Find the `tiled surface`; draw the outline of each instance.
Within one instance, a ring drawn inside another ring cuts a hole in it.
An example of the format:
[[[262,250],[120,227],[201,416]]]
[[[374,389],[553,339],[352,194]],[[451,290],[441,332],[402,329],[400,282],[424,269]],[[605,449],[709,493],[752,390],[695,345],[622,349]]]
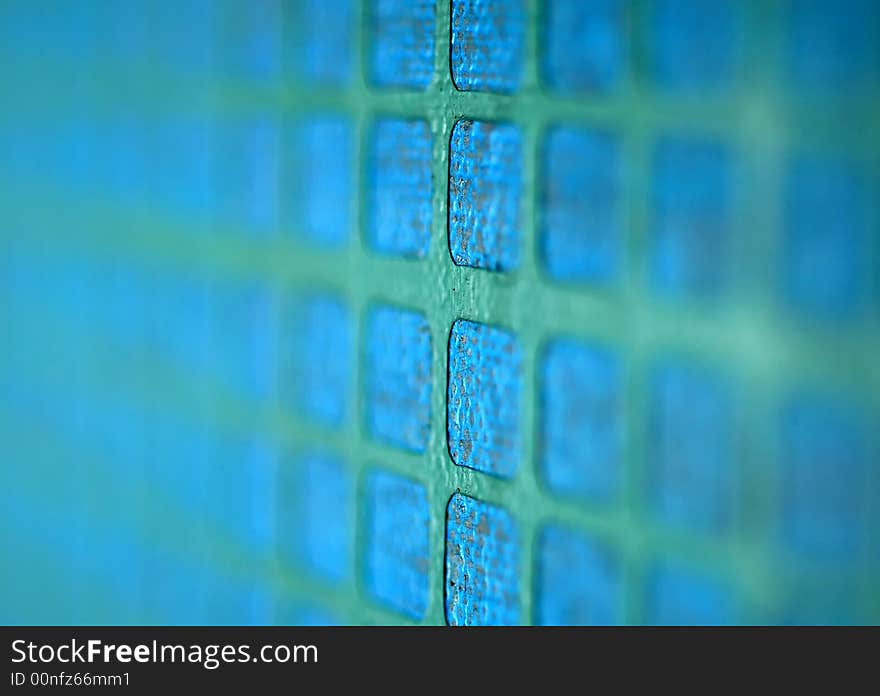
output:
[[[447,431],[449,451],[454,464],[507,478],[515,473],[521,454],[521,438],[520,426],[522,391],[522,356],[518,340],[514,335],[499,328],[459,319],[453,326],[449,340],[449,369],[447,403]]]
[[[425,89],[432,79],[434,54],[434,9],[432,0],[377,0],[372,6],[372,14],[368,21],[372,32],[371,79],[377,86],[389,88]]]
[[[496,271],[513,271],[520,263],[522,187],[521,179],[522,153],[522,135],[517,126],[510,124],[460,120],[452,131],[449,159],[449,241],[452,258],[456,264]]]
[[[450,57],[453,83],[459,90],[501,93],[512,93],[518,91],[525,65],[525,44],[526,26],[525,3],[521,0],[452,0],[451,19]]]
[[[629,4],[624,0],[602,0],[586,3],[581,0],[547,0],[543,7],[542,41],[544,48],[540,61],[542,79],[549,89],[560,94],[575,95],[609,91],[619,87],[628,68],[626,63]]]
[[[33,568],[0,606],[8,622],[79,623],[554,623],[877,622],[878,616],[880,264],[877,196],[878,46],[875,2],[649,0],[462,2],[324,1],[241,3],[203,0],[170,11],[154,3],[78,3],[50,9],[5,4],[0,58],[23,87],[0,119],[4,221],[0,269],[7,340],[0,369],[3,456],[1,524],[11,542],[2,570]],[[52,71],[51,93],[38,89]]]
[[[447,623],[458,626],[515,625],[520,623],[519,581],[521,557],[521,541],[517,524],[509,512],[501,508],[455,493],[447,505],[446,518],[445,611]]]
[[[537,546],[535,580],[536,606],[535,623],[542,625],[613,625],[620,622],[623,597],[623,583],[620,566],[610,551],[600,542],[591,539],[578,532],[551,524],[542,531]]]
[[[393,474],[377,471],[367,475],[365,495],[365,541],[364,582],[367,590],[379,601],[415,619],[421,619],[427,607],[429,594],[429,548],[430,510],[426,491],[420,484]]]
[[[294,572],[309,572],[326,582],[337,583],[347,580],[353,572],[354,544],[353,534],[355,489],[344,463],[333,455],[315,451],[303,453],[291,460],[290,471],[285,468],[278,484],[278,538],[277,543],[280,561],[288,563]]]
[[[422,453],[427,445],[430,432],[431,362],[431,341],[430,330],[425,318],[417,313],[389,306],[381,305],[373,309],[368,321],[367,348],[365,357],[367,429],[377,438],[402,448]]]
[[[432,220],[432,164],[431,137],[427,122],[420,120],[409,121],[386,119],[373,125],[366,176],[370,186],[368,235],[372,249],[384,255],[423,258],[429,250]]]
[[[601,284],[612,280],[619,271],[623,246],[625,218],[623,200],[623,174],[619,138],[610,133],[569,127],[558,127],[548,131],[542,144],[541,165],[542,176],[540,238],[541,257],[547,274],[555,280],[571,282]]]
[[[624,426],[622,369],[617,358],[605,347],[584,344],[570,339],[555,339],[545,349],[540,364],[540,426],[537,443],[539,468],[545,484],[553,493],[593,500],[610,500],[620,491],[624,458]]]

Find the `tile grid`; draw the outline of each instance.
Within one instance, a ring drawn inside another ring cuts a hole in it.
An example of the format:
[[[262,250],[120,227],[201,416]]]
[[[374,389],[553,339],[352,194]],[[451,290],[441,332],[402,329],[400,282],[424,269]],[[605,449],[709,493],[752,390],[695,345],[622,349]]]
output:
[[[453,286],[471,288],[478,307],[464,316],[459,310],[432,327],[435,357],[439,350],[441,364],[445,362],[442,347],[452,321],[463,316],[490,323],[500,322],[515,329],[529,322],[533,325],[548,315],[543,312],[518,311],[511,306],[522,308],[529,303],[518,302],[527,292],[526,288],[542,292],[541,279],[534,256],[535,224],[534,206],[535,156],[541,128],[533,119],[524,125],[525,147],[524,219],[528,221],[524,230],[523,266],[515,273],[515,290],[503,278],[483,280],[484,270],[452,268]],[[534,477],[534,467],[527,464],[534,461],[534,454],[529,448],[534,439],[527,439],[527,450],[524,454],[524,465],[513,481],[505,484],[467,470],[452,470],[450,484],[432,492],[432,507],[447,499],[450,490],[460,489],[486,500],[504,505],[515,499],[521,503],[514,511],[525,530],[523,556],[525,565],[521,587],[523,599],[524,618],[531,616],[531,587],[530,568],[533,555],[531,546],[538,515],[531,519],[528,513],[537,507],[522,503],[536,495],[538,484]],[[453,91],[448,71],[446,19],[442,2],[438,12],[436,51],[439,75],[430,89],[435,89],[438,81],[447,88],[448,110],[441,114],[440,129],[434,128],[435,166],[435,185],[442,189],[448,180],[447,161],[450,130],[458,117],[504,118],[510,98],[458,93]],[[643,339],[638,320],[627,323],[629,329],[619,340],[621,345],[636,348],[630,362],[631,383],[629,389],[631,403],[637,402],[636,395],[644,393],[643,374],[644,362],[653,352]],[[635,116],[629,126],[625,121],[622,130],[627,136],[627,149],[631,172],[647,172],[648,133],[652,130],[650,124],[641,123],[642,116]],[[533,381],[536,373],[534,360],[539,342],[531,338],[544,332],[532,331],[524,341],[526,360],[524,367],[525,383],[523,422],[527,424],[534,423],[535,386]],[[435,232],[429,259],[440,259],[440,268],[435,271],[441,278],[445,277],[443,265],[448,263],[445,196],[437,207],[435,194],[434,222]],[[634,212],[631,226],[630,253],[633,257],[626,266],[631,273],[637,268],[643,246],[635,238],[639,231],[645,231],[647,215],[642,201],[635,196],[628,209]],[[638,453],[644,437],[633,437],[632,449],[626,458],[630,471],[629,510],[640,507],[637,481],[641,478],[630,469],[645,458]],[[432,433],[445,433],[445,411],[443,399],[445,379],[435,379],[434,398],[435,426]],[[621,525],[626,543],[636,550],[643,546],[641,525],[634,519],[626,519]],[[637,281],[638,274],[627,283],[625,305],[640,307],[643,291],[633,287]],[[506,296],[505,311],[497,312],[483,308],[494,298],[496,288]],[[534,55],[537,41],[533,30],[527,44],[531,53],[527,62],[533,70],[537,62]],[[522,89],[526,91],[535,84],[535,75],[531,73]],[[630,192],[647,189],[644,183],[631,183]],[[628,613],[629,620],[637,622],[640,612],[632,608]],[[747,562],[752,553],[746,551],[740,571],[753,564]],[[641,583],[628,583],[639,595]],[[629,600],[631,607],[638,606],[638,598],[631,596]],[[540,304],[556,306],[560,304],[551,299]],[[386,451],[384,460],[394,460],[394,454]],[[415,111],[421,115],[426,114],[407,107],[406,116]],[[439,462],[441,468],[450,466],[450,461]],[[549,295],[557,294],[552,289],[543,291]],[[532,21],[528,25],[534,29],[539,23]],[[442,597],[442,592],[432,592],[432,596]],[[425,96],[430,100],[436,96],[429,92]],[[441,554],[432,553],[432,558],[439,559]],[[442,538],[434,530],[433,539]],[[435,579],[441,574],[432,572],[431,577]],[[431,311],[431,317],[437,317],[439,312]],[[743,540],[742,546],[749,547],[748,540]],[[631,424],[632,429],[638,431],[638,425]],[[767,372],[761,370],[759,374],[766,377]],[[533,18],[536,10],[533,5],[531,11]],[[384,458],[377,452],[374,458]],[[429,483],[438,480],[431,476]],[[762,574],[760,569],[750,568]]]
[[[433,442],[429,450],[441,452],[440,461],[433,464],[447,474],[448,484],[436,487],[437,476],[421,478],[431,489],[432,510],[444,509],[451,491],[459,489],[480,499],[503,505],[513,512],[523,529],[523,564],[520,589],[523,602],[523,616],[526,620],[533,615],[531,604],[533,541],[539,525],[539,515],[529,515],[539,507],[531,503],[539,488],[534,469],[528,462],[534,462],[534,453],[531,448],[534,438],[527,438],[521,469],[511,483],[488,479],[485,475],[452,466],[444,445],[438,448]],[[487,118],[495,117],[503,109],[505,98],[492,100],[490,95],[461,94],[454,91],[448,69],[448,17],[444,17],[444,4],[440,3],[437,25],[436,50],[439,75],[434,84],[440,83],[440,91],[445,90],[453,108],[440,114],[440,129],[434,129],[435,165],[434,182],[442,194],[438,207],[435,194],[433,246],[427,259],[438,259],[440,267],[434,271],[444,278],[449,260],[447,244],[446,213],[448,174],[448,146],[451,129],[458,117],[483,117],[466,103],[484,97],[491,108],[475,110],[488,112]],[[541,128],[533,122],[525,125],[525,192],[523,218],[527,221],[524,231],[524,257],[515,282],[519,288],[540,287],[541,281],[534,254],[535,226],[534,196],[528,194],[535,191],[536,151]],[[525,382],[523,423],[530,424],[535,422],[536,387],[534,381],[536,373],[535,357],[539,349],[539,332],[528,332],[529,340],[524,341],[526,360],[524,367]],[[463,316],[490,323],[499,319],[490,309],[467,313],[468,317],[460,311],[455,311],[432,325],[434,364],[445,367],[445,339],[454,320]],[[438,375],[435,368],[433,412],[434,416],[433,439],[445,439],[445,390],[440,386],[446,383],[445,369]],[[391,463],[402,455],[370,442],[361,435],[362,441],[355,449],[361,451],[377,450],[364,459],[376,459],[395,470],[399,467]],[[484,271],[452,267],[453,285],[462,288],[478,284]],[[443,620],[442,585],[429,594],[435,599],[426,616],[426,621]],[[516,328],[543,315],[513,310],[505,323]],[[443,554],[441,549],[432,549],[431,557],[440,567],[432,569],[429,575],[434,583],[443,576],[442,561]],[[623,523],[628,544],[638,544],[638,528],[631,519]],[[527,63],[534,70],[537,38],[532,30],[527,43],[531,55]],[[432,542],[443,539],[443,529],[432,529]],[[443,314],[444,306],[436,306],[429,314],[433,319]],[[369,258],[369,252],[360,251],[366,258],[359,259],[364,266],[376,261]],[[537,81],[533,71],[527,79],[524,90]],[[412,467],[403,465],[399,473],[413,476]],[[628,614],[631,621],[637,621],[639,612],[631,608]],[[638,589],[627,603],[637,606]],[[628,587],[637,588],[641,583],[629,582]],[[350,299],[363,296],[356,290]],[[640,459],[631,455],[626,459],[630,462]],[[538,23],[530,20],[529,27],[536,28]],[[633,342],[624,337],[623,346]],[[364,118],[362,113],[359,121],[363,128]],[[425,308],[416,301],[414,305],[420,309]],[[406,109],[406,115],[413,115],[411,109]],[[515,306],[523,307],[524,303],[518,301]],[[532,5],[532,18],[537,10]],[[415,110],[420,117],[426,114]],[[494,106],[491,101],[502,102]],[[431,101],[432,94],[425,95]]]
[[[875,407],[880,377],[870,360],[880,335],[876,315],[847,336],[806,334],[795,327],[774,325],[771,312],[755,321],[724,310],[712,319],[682,311],[684,323],[653,316],[655,308],[641,284],[648,213],[645,198],[650,145],[655,132],[689,123],[726,132],[724,109],[710,105],[697,113],[714,112],[706,120],[661,102],[657,110],[644,107],[651,94],[641,86],[632,86],[626,96],[611,105],[569,102],[537,94],[537,3],[529,2],[527,76],[521,95],[513,97],[456,92],[449,76],[449,3],[438,2],[435,30],[435,78],[426,93],[393,95],[366,87],[360,78],[341,100],[331,96],[325,100],[357,115],[357,142],[363,147],[363,131],[376,113],[426,117],[432,129],[434,190],[431,246],[427,258],[416,262],[379,258],[364,248],[363,225],[357,223],[345,258],[346,278],[334,263],[338,255],[299,248],[287,241],[270,241],[263,250],[253,250],[253,240],[182,244],[173,224],[148,245],[150,255],[168,260],[184,259],[205,249],[209,274],[267,278],[278,290],[313,279],[346,297],[355,326],[355,376],[350,403],[355,404],[343,447],[352,475],[361,483],[365,470],[380,467],[422,482],[428,490],[432,516],[429,578],[432,584],[425,623],[443,622],[443,544],[442,511],[454,490],[504,506],[516,517],[523,531],[521,594],[523,620],[533,619],[532,594],[533,538],[538,525],[550,515],[622,541],[629,574],[626,619],[634,623],[642,619],[643,564],[655,540],[713,563],[711,544],[647,530],[635,514],[641,507],[640,489],[647,446],[637,410],[626,407],[631,437],[625,459],[627,506],[610,514],[553,499],[539,488],[532,437],[528,437],[517,475],[509,482],[453,466],[446,450],[446,340],[453,321],[462,317],[504,326],[520,333],[524,351],[523,429],[535,432],[536,358],[543,337],[564,333],[607,339],[626,359],[626,404],[644,402],[646,363],[660,346],[686,345],[744,376],[757,407],[748,414],[749,422],[768,429],[777,396],[804,376],[833,384],[845,384]],[[546,284],[535,257],[536,223],[536,154],[543,126],[558,119],[565,122],[608,122],[624,135],[624,150],[630,176],[625,207],[630,214],[622,291],[591,293]],[[449,135],[457,117],[510,119],[522,125],[525,143],[522,265],[514,274],[497,274],[453,266],[449,257],[446,224]],[[431,324],[432,348],[431,438],[425,455],[412,455],[375,442],[363,432],[361,357],[364,315],[370,303],[380,298],[423,311]],[[750,181],[763,202],[760,223],[752,229],[755,247],[780,228],[773,189],[755,183],[778,182],[779,160],[780,150],[758,152],[747,145],[762,141],[762,128],[729,128],[732,139],[742,142],[752,169],[766,172]],[[775,569],[744,520],[734,526],[742,535],[737,554],[717,560],[741,575],[746,586],[779,587]],[[353,587],[330,592],[301,579],[281,576],[281,584],[299,595],[300,589],[339,603],[350,621],[401,621],[398,615],[377,608],[355,580]],[[301,439],[325,441],[332,450],[335,432],[293,421],[281,405],[271,407],[270,431],[287,447]],[[224,106],[247,111],[281,102],[285,114],[309,110],[314,104],[295,105],[286,95],[264,95],[262,101],[244,88],[223,96]],[[770,27],[763,36],[781,36],[777,4],[757,11],[748,21]],[[829,345],[868,369],[866,373],[826,364]],[[742,357],[756,346],[771,348],[778,338],[783,346],[763,364]],[[740,345],[715,326],[745,325],[746,345]],[[763,513],[768,516],[772,476],[762,474]],[[847,150],[869,135],[853,133],[843,135]],[[242,427],[234,408],[220,420]],[[358,56],[364,56],[368,40],[364,29]],[[742,288],[743,292],[762,300],[759,290]],[[734,229],[744,230],[742,210]],[[877,570],[864,578],[868,590]],[[771,439],[754,436],[755,447]],[[151,224],[151,238],[164,225]],[[645,27],[645,20],[632,21],[632,27]],[[138,242],[127,248],[138,257]]]

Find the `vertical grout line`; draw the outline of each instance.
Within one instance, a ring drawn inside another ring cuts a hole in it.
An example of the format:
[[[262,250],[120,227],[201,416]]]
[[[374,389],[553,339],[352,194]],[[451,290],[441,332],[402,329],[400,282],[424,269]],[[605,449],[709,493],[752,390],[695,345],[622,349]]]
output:
[[[365,140],[369,115],[365,97],[369,93],[365,72],[368,62],[366,54],[369,28],[365,3],[356,3],[354,24],[357,28],[352,52],[355,57],[353,68],[353,83],[348,92],[354,100],[354,114],[348,106],[346,118],[354,118],[353,129],[352,190],[356,193],[353,205],[349,244],[348,302],[353,322],[352,384],[348,465],[354,494],[352,517],[354,521],[353,539],[353,581],[351,590],[354,604],[361,608],[369,605],[364,599],[363,576],[364,543],[362,521],[364,514],[364,478],[371,462],[365,461],[364,453],[366,436],[364,429],[365,416],[364,381],[365,328],[366,316],[372,299],[365,290],[361,269],[365,266],[365,251],[364,208],[366,179],[364,175],[365,159]],[[369,618],[362,613],[359,622],[369,622]]]
[[[535,580],[533,576],[540,510],[529,504],[522,504],[538,491],[535,466],[537,461],[535,430],[538,415],[537,372],[538,353],[545,337],[539,334],[541,324],[536,311],[536,295],[531,291],[539,285],[536,253],[537,235],[537,207],[536,198],[538,190],[537,151],[542,124],[533,121],[522,126],[523,159],[522,201],[520,211],[522,226],[520,243],[521,265],[519,271],[517,300],[515,312],[517,333],[523,349],[522,382],[523,386],[520,430],[523,443],[521,460],[513,484],[520,490],[520,505],[510,513],[521,520],[522,536],[520,591],[522,612],[521,623],[528,624],[535,623]],[[523,92],[538,91],[539,36],[538,5],[535,0],[527,2],[525,58],[527,69],[523,82]],[[533,331],[522,330],[530,325],[534,327]]]
[[[640,316],[636,310],[646,295],[650,184],[650,136],[639,117],[639,106],[647,79],[645,54],[648,39],[643,35],[648,9],[644,1],[634,2],[627,17],[629,31],[630,69],[625,79],[626,101],[633,106],[628,110],[629,117],[621,123],[622,164],[624,188],[623,200],[624,238],[622,311],[626,318],[622,325],[622,353],[624,440],[623,493],[618,517],[624,524],[620,529],[624,584],[623,603],[623,622],[629,624],[645,624],[644,589],[646,585],[647,562],[640,532],[639,513],[642,509],[647,452],[646,390],[648,386]]]
[[[453,318],[450,305],[454,305],[454,278],[450,278],[451,259],[448,244],[447,214],[448,196],[448,152],[451,127],[446,96],[452,88],[449,63],[450,21],[450,2],[438,0],[435,7],[434,78],[429,89],[440,102],[439,109],[432,103],[429,115],[432,137],[433,213],[432,242],[428,260],[433,301],[431,307],[433,342],[433,365],[434,389],[432,401],[433,413],[433,474],[429,489],[429,503],[431,507],[431,562],[429,566],[429,584],[433,601],[425,620],[436,625],[445,624],[445,565],[446,507],[452,492],[450,467],[454,467],[448,454],[446,421],[447,365],[448,340]]]
[[[781,223],[778,207],[781,177],[780,152],[785,134],[779,130],[778,93],[784,86],[776,64],[758,66],[769,55],[779,55],[775,45],[782,33],[779,4],[748,5],[744,14],[745,32],[754,37],[750,52],[744,56],[743,67],[759,96],[756,109],[741,118],[736,131],[745,137],[733,138],[734,162],[742,162],[734,170],[734,188],[738,195],[734,202],[733,231],[745,231],[745,239],[734,249],[733,292],[737,306],[762,307],[769,317],[773,310],[766,298],[774,296],[774,260],[781,257],[774,243],[778,244]],[[777,580],[756,564],[756,554],[761,555],[768,531],[772,529],[772,498],[768,495],[774,489],[773,476],[763,465],[778,461],[773,443],[774,401],[759,373],[755,373],[750,363],[736,366],[745,369],[735,401],[743,406],[735,414],[735,432],[744,434],[735,440],[739,448],[734,457],[737,467],[733,502],[733,543],[746,552],[744,562],[739,563],[737,583],[745,599],[745,606],[740,607],[743,620],[754,624],[767,619],[762,608],[769,605],[765,597],[772,596]],[[775,131],[759,149],[755,143],[769,128]]]

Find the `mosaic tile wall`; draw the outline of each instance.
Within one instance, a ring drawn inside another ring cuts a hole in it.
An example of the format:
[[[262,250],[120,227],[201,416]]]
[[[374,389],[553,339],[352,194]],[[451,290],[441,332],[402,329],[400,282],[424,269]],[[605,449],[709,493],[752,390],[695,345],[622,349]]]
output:
[[[10,623],[549,623],[877,623],[880,613],[880,5],[870,0],[545,0],[267,0],[155,2],[6,3],[1,11],[4,108],[0,121],[2,352],[0,524],[3,534],[0,617]]]

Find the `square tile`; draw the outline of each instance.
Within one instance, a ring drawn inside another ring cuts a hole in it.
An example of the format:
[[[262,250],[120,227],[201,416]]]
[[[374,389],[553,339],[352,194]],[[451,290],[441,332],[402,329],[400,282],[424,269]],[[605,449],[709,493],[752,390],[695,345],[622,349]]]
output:
[[[620,368],[614,355],[605,349],[566,339],[558,339],[549,343],[543,354],[541,366],[541,382],[539,458],[542,478],[551,491],[558,494],[593,500],[608,500],[618,491],[621,477],[623,438],[623,411]]]
[[[797,393],[785,404],[781,419],[781,476],[779,485],[782,545],[797,557],[840,568],[867,558],[865,554],[870,536],[872,514],[877,515],[870,505],[871,469],[867,425],[853,406],[839,400],[806,393]]]
[[[367,213],[369,220],[368,234],[370,246],[379,253],[410,258],[424,258],[430,248],[432,215],[432,141],[427,122],[419,120],[410,121],[385,119],[375,123],[371,131],[367,180],[370,204]]]
[[[448,222],[450,251],[455,264],[497,271],[507,271],[517,269],[520,259],[522,177],[522,134],[515,125],[463,120],[459,120],[453,129],[450,146],[449,216]]]
[[[523,0],[452,0],[452,18],[450,54],[453,81],[458,90],[504,93],[517,92],[521,82],[525,61],[525,42],[526,20]]]
[[[446,620],[449,625],[516,625],[520,623],[519,589],[520,565],[520,536],[518,526],[507,510],[457,493],[452,496],[447,507],[446,530],[446,557],[445,596]]]
[[[382,305],[372,309],[367,322],[366,371],[366,393],[367,427],[373,436],[398,447],[417,452],[424,452],[430,436],[431,340],[429,325],[422,314]]]
[[[337,249],[350,239],[354,219],[355,183],[355,161],[356,151],[353,125],[346,117],[330,114],[324,114],[291,124],[285,150],[285,161],[289,164],[285,172],[285,223],[294,235],[318,247]]]
[[[522,352],[517,339],[514,335],[501,329],[465,320],[458,320],[453,325],[449,341],[449,368],[447,402],[447,431],[449,451],[454,463],[501,477],[511,477],[516,470],[521,456],[521,437],[520,408],[522,388]]]
[[[278,549],[281,560],[324,580],[338,584],[349,580],[352,574],[354,551],[354,485],[344,463],[339,457],[325,452],[311,451],[283,463],[279,476]]]
[[[875,0],[853,0],[843,3],[833,0],[800,0],[787,4],[785,17],[787,72],[793,86],[803,91],[842,92],[873,88],[880,82],[880,8]]]
[[[433,73],[434,56],[435,0],[373,0],[369,24],[372,34],[372,52],[370,62],[370,77],[374,85],[385,87],[424,90],[430,84]]]
[[[311,85],[323,87],[345,87],[352,82],[355,62],[354,49],[357,26],[355,0],[300,0],[294,3],[289,3],[288,16],[289,35],[287,39],[289,59],[298,78]]]
[[[645,455],[648,459],[645,487],[650,508],[656,518],[672,527],[709,532],[721,532],[729,527],[736,479],[735,472],[733,406],[729,387],[722,378],[705,368],[687,363],[683,360],[666,360],[655,368],[650,383],[648,444]]]
[[[276,540],[278,456],[273,443],[263,437],[234,435],[220,431],[214,431],[208,446],[210,472],[205,481],[206,490],[205,521],[206,531],[212,538],[224,543],[229,550],[231,563],[243,563],[245,557],[250,561],[270,563],[276,548]]]
[[[736,76],[741,49],[742,35],[740,4],[732,0],[715,0],[711,2],[700,0],[657,0],[652,7],[652,15],[649,22],[649,53],[654,79],[659,90],[699,93],[716,92],[732,85]]]
[[[247,121],[230,121],[220,126],[220,141],[216,147],[217,173],[214,195],[217,203],[213,221],[215,229],[239,235],[265,238],[277,235],[279,220],[280,163],[279,155],[280,131],[275,120],[271,116]]]
[[[288,379],[284,383],[295,413],[306,420],[338,428],[345,424],[350,415],[350,393],[353,377],[352,364],[354,359],[352,319],[346,306],[337,298],[331,295],[311,294],[297,297],[293,302],[285,335],[289,348],[286,354]]]
[[[606,547],[582,534],[564,527],[549,525],[543,529],[538,540],[536,576],[536,623],[540,625],[613,625],[621,622],[623,587],[619,564]]]
[[[544,140],[542,158],[542,205],[539,224],[541,257],[546,271],[555,280],[577,282],[607,282],[618,274],[623,243],[623,204],[622,200],[623,174],[618,139],[609,133],[568,127],[558,127],[549,131]]]
[[[792,157],[787,166],[783,197],[784,224],[783,289],[789,305],[801,316],[826,321],[834,321],[853,318],[867,303],[871,233],[878,234],[876,206],[872,209],[870,188],[862,170],[841,158],[810,155]]]
[[[229,2],[217,3],[215,20],[220,44],[225,49],[213,53],[228,77],[265,84],[280,77],[282,65],[282,25],[283,11],[281,0],[253,0],[247,3]]]
[[[684,564],[671,562],[665,562],[658,565],[649,575],[646,602],[646,624],[655,625],[727,625],[735,622],[735,603],[729,587],[720,579]]]
[[[542,21],[542,39],[541,73],[544,84],[554,92],[571,95],[610,91],[620,84],[627,69],[629,42],[627,22],[627,3],[623,0],[545,0]]]
[[[210,345],[207,363],[211,366],[210,373],[214,383],[234,396],[252,403],[270,403],[276,396],[279,365],[278,345],[279,321],[275,299],[270,290],[261,284],[217,286],[212,293],[209,311],[209,325]]]
[[[668,137],[660,141],[654,154],[651,199],[652,210],[650,258],[651,286],[659,296],[678,299],[717,300],[730,285],[732,265],[732,175],[730,159],[726,148],[721,142]]]
[[[422,618],[427,607],[429,592],[429,537],[430,511],[426,491],[420,484],[397,475],[375,470],[367,476],[365,488],[365,535],[366,543],[364,581],[368,592],[382,603],[414,619]]]

